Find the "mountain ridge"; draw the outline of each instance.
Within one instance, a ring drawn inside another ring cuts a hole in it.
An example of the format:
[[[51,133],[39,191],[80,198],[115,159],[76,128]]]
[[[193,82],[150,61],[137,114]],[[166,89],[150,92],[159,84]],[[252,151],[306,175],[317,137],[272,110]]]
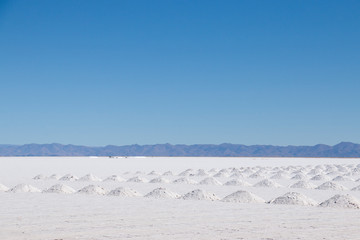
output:
[[[28,144],[20,145],[0,144],[0,156],[192,156],[215,157],[351,157],[353,158],[360,157],[360,144],[349,142],[342,142],[333,146],[323,144],[319,144],[312,146],[297,146],[291,145],[285,146],[263,145],[249,145],[225,143],[219,144],[195,144],[191,145],[179,144],[174,145],[168,143],[164,144],[142,145],[137,144],[120,146],[112,145],[93,147],[68,144],[66,145],[57,143],[45,144]]]

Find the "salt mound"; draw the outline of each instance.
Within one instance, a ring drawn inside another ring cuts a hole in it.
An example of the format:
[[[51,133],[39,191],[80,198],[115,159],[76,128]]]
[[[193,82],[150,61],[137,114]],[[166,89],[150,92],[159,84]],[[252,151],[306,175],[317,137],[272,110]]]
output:
[[[318,175],[322,173],[323,171],[320,169],[313,169],[309,171],[307,175]]]
[[[242,177],[243,178],[244,177],[242,173],[238,172],[234,173],[229,177],[233,178],[237,178]]]
[[[197,184],[197,182],[193,180],[186,177],[182,177],[182,178],[177,179],[172,182],[172,183],[177,184],[183,183],[188,184]]]
[[[60,176],[57,174],[52,174],[49,178],[49,179],[58,180],[59,180],[61,176]]]
[[[167,183],[171,182],[167,179],[160,177],[156,178],[155,178],[149,181],[151,182],[148,183]]]
[[[210,193],[202,190],[200,189],[196,189],[182,196],[181,198],[185,200],[208,200],[212,201],[219,200],[221,199],[214,194],[215,193]]]
[[[123,182],[126,180],[121,177],[116,175],[112,175],[103,180],[104,181],[110,181]]]
[[[232,179],[234,180],[231,180],[225,183],[224,185],[229,186],[250,186],[252,185],[248,183],[248,182],[237,179]]]
[[[163,173],[163,176],[173,176],[173,173],[170,171],[166,171],[168,172]]]
[[[164,188],[159,188],[155,189],[149,193],[144,196],[148,198],[165,199],[172,199],[179,198],[180,196],[179,194],[172,192]]]
[[[89,185],[79,190],[77,193],[85,194],[100,195],[104,195],[108,192],[105,189],[99,186],[91,185]]]
[[[252,186],[257,187],[273,187],[277,188],[282,187],[281,185],[271,180],[266,179],[264,180],[263,180],[259,182]]]
[[[45,193],[57,193],[70,194],[75,192],[76,191],[72,188],[68,186],[61,184],[58,184],[54,185],[47,189],[42,192]]]
[[[301,173],[299,173],[295,175],[290,179],[295,180],[307,180],[308,178],[305,174]]]
[[[155,171],[151,171],[151,172],[147,174],[150,175],[160,176],[160,174],[159,173]]]
[[[216,179],[212,177],[208,177],[199,182],[200,185],[221,185],[223,184]]]
[[[337,183],[332,182],[328,181],[329,182],[326,182],[317,187],[316,189],[321,190],[347,190],[347,188]]]
[[[330,179],[330,178],[325,175],[320,174],[318,175],[317,175],[311,178],[310,180],[315,181],[319,181],[326,180],[326,181]]]
[[[250,175],[249,174],[248,178],[255,178],[253,179],[260,178],[264,178],[264,175],[263,175],[259,173],[254,173]]]
[[[360,191],[360,185],[358,186],[357,186],[351,189],[351,191]],[[1,186],[0,188],[1,190]]]
[[[79,179],[78,177],[71,174],[68,174],[64,176],[59,179],[59,180],[64,181],[75,181]]]
[[[209,176],[209,174],[203,169],[199,169],[195,175],[193,176]]]
[[[221,171],[216,174],[212,176],[215,177],[220,178],[223,177],[224,178],[229,176],[229,174],[223,171],[222,173]]]
[[[20,184],[18,185],[17,185],[9,190],[7,191],[9,192],[16,193],[33,192],[42,192],[39,189],[30,185],[24,184]]]
[[[84,176],[79,179],[79,181],[102,181],[101,179],[96,176],[95,176],[91,174],[88,174]]]
[[[347,177],[342,176],[338,176],[334,178],[333,177],[332,181],[354,181],[352,179]]]
[[[223,198],[222,201],[227,202],[247,203],[264,203],[265,201],[265,200],[249,192],[245,191],[237,191]]]
[[[32,178],[35,180],[42,180],[47,179],[45,178],[47,177],[42,174],[38,174],[40,175],[36,175],[36,176]]]
[[[346,208],[356,209],[360,209],[360,201],[357,199],[349,195],[340,195],[338,194],[327,200],[319,204],[321,205],[318,206],[325,207]]]
[[[313,184],[306,181],[300,181],[298,182],[297,182],[289,187],[292,188],[297,188],[310,189],[314,189],[316,186]]]
[[[144,178],[137,176],[132,178],[131,178],[126,181],[128,182],[132,182],[141,183],[148,182],[148,180]]]
[[[188,176],[194,171],[192,169],[188,169],[184,171],[179,174],[178,176]]]
[[[289,178],[287,174],[283,173],[278,173],[280,172],[277,173],[274,175],[269,178],[271,179],[288,179]]]
[[[325,175],[330,176],[335,176],[339,175],[340,172],[336,171],[331,171],[333,172],[329,172]]]
[[[120,187],[110,191],[108,194],[109,196],[113,196],[128,197],[138,197],[142,196],[141,194],[134,190],[130,188],[126,188]]]
[[[8,191],[9,189],[9,188],[2,184],[0,184],[0,192],[4,191]]]
[[[297,205],[308,205],[313,206],[317,204],[314,200],[300,193],[294,192],[289,192],[281,196],[270,201],[268,202],[271,204],[278,204]]]

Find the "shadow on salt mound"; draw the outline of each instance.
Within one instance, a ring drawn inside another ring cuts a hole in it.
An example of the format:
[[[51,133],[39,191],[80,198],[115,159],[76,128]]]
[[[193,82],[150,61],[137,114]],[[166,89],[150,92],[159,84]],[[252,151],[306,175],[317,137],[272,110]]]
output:
[[[157,177],[159,178],[155,178],[149,181],[149,183],[169,183],[170,181],[169,180],[162,177]]]
[[[259,178],[263,178],[266,177],[262,174],[258,173],[254,173],[250,175],[249,174],[248,178],[252,178],[255,179]]]
[[[278,188],[282,187],[281,185],[271,180],[267,179],[263,180],[253,185],[253,187],[271,187]]]
[[[55,185],[54,185],[47,189],[43,190],[43,193],[53,193],[70,194],[76,192],[74,189],[66,185],[61,184],[57,184]]]
[[[212,176],[214,177],[221,178],[225,178],[229,176],[230,175],[226,172],[220,172],[222,171],[219,172]]]
[[[146,175],[152,176],[150,175],[156,176],[160,176],[160,174],[159,173],[155,171],[152,171]]]
[[[344,208],[356,209],[360,209],[360,201],[352,196],[350,195],[343,195],[337,194],[331,198],[319,204],[321,205],[318,206],[325,207]]]
[[[208,177],[204,179],[197,184],[204,185],[221,185],[223,184],[216,179],[212,177]]]
[[[270,177],[270,179],[289,179],[289,176],[287,174],[283,173],[276,173],[276,174]]]
[[[243,174],[239,172],[237,172],[233,173],[230,177],[231,178],[244,178]]]
[[[0,192],[7,191],[9,190],[9,188],[2,184],[0,184]]]
[[[352,181],[354,180],[348,177],[342,176],[338,176],[334,178],[333,177],[332,181]]]
[[[61,176],[57,174],[53,174],[47,179],[55,180],[59,180]]]
[[[168,172],[165,172],[161,175],[166,176],[173,176],[173,173],[170,171],[166,171]]]
[[[33,180],[45,180],[47,177],[45,175],[41,174],[38,174],[40,175],[35,175],[37,176],[33,177]]]
[[[221,201],[225,202],[229,202],[246,203],[264,203],[265,201],[265,200],[257,196],[252,193],[245,191],[237,191],[223,198]]]
[[[251,186],[251,184],[245,181],[243,181],[238,179],[235,179],[231,180],[225,183],[224,185],[229,186]]]
[[[321,190],[347,190],[347,188],[339,184],[334,182],[333,182],[330,181],[326,182],[322,184],[316,188],[314,189]]]
[[[33,192],[33,193],[37,192],[41,192],[41,190],[37,188],[30,185],[24,184],[21,184],[17,185],[6,192],[18,193]]]
[[[177,179],[172,182],[172,183],[177,184],[197,184],[197,182],[193,180],[186,177],[182,177],[182,178]]]
[[[300,193],[294,192],[289,192],[281,196],[270,201],[267,203],[274,204],[280,204],[291,205],[295,205],[312,206],[317,205],[317,202],[310,198]]]
[[[143,183],[148,182],[148,180],[144,178],[137,176],[132,178],[131,178],[126,181],[128,182]]]
[[[198,171],[194,174],[192,175],[195,176],[209,176],[209,172],[208,174],[204,169],[198,169]]]
[[[320,174],[319,174],[315,176],[310,179],[310,180],[315,181],[326,181],[331,179],[328,177],[328,176]]]
[[[80,194],[99,195],[104,195],[108,192],[105,189],[99,186],[91,185],[89,185],[83,188],[76,192]]]
[[[118,188],[111,190],[107,195],[111,196],[128,197],[140,197],[143,195],[138,192],[137,191],[130,188],[128,188],[118,187]]]
[[[193,173],[193,169],[188,169],[178,174],[178,176],[188,176]]]
[[[77,180],[80,181],[102,181],[99,177],[95,176],[92,174],[88,174],[84,176]]]
[[[103,181],[107,182],[108,181],[119,182],[123,182],[126,180],[121,177],[116,175],[112,175],[110,176],[103,180]]]
[[[181,197],[181,199],[188,200],[206,200],[213,201],[220,200],[220,198],[213,193],[207,192],[203,190],[199,189],[197,189],[185,194]]]
[[[79,179],[77,176],[71,174],[67,174],[65,175],[58,180],[65,181],[75,181]]]
[[[175,199],[180,197],[180,195],[176,193],[170,191],[165,188],[157,188],[155,189],[144,196],[144,197],[148,198],[165,199]]]
[[[301,173],[299,173],[295,175],[290,179],[293,180],[307,180],[308,178],[305,174]]]
[[[360,185],[358,186],[357,186],[351,189],[351,191],[360,191]]]
[[[309,182],[305,181],[299,181],[290,186],[290,188],[295,188],[310,189],[315,189],[316,187],[317,186]]]

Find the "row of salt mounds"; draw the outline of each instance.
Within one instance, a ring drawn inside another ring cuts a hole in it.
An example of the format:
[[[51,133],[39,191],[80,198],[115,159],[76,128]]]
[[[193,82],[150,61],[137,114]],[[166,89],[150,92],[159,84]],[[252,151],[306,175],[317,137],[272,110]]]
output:
[[[220,200],[220,198],[213,193],[208,192],[200,189],[196,189],[182,196],[181,199],[188,200],[208,200],[213,201]]]
[[[108,194],[110,196],[128,197],[139,197],[143,195],[141,194],[135,190],[129,188],[120,187],[110,191]]]
[[[55,185],[54,185],[47,189],[42,192],[45,193],[53,193],[70,194],[76,192],[74,189],[66,185],[61,184],[57,184]]]
[[[200,185],[221,185],[223,184],[216,179],[212,177],[207,177],[209,178],[206,178],[199,182]]]
[[[89,185],[79,190],[77,193],[83,194],[94,195],[104,195],[108,192],[105,189],[99,186],[93,185]]]
[[[104,181],[108,181],[119,182],[123,182],[126,180],[121,177],[116,175],[112,175],[110,176],[103,180]]]
[[[253,187],[271,187],[278,188],[282,187],[281,185],[271,180],[266,179],[264,180],[263,180],[253,185]]]
[[[182,177],[182,178],[177,179],[172,182],[172,183],[177,184],[183,184],[181,183],[188,184],[197,184],[197,182],[193,180],[186,177]]]
[[[316,185],[313,184],[309,182],[305,181],[299,181],[297,182],[292,185],[290,185],[290,188],[297,188],[308,189],[312,189],[316,188]]]
[[[34,193],[37,192],[41,192],[41,190],[37,188],[27,184],[19,184],[12,188],[7,191],[8,192],[17,193],[34,192]]]
[[[321,205],[318,206],[325,207],[344,208],[356,209],[360,209],[360,201],[352,196],[348,195],[340,195],[338,194],[331,198],[319,204]]]
[[[279,204],[294,205],[313,206],[317,204],[314,200],[300,193],[294,192],[289,192],[281,196],[276,198],[268,202],[268,203],[273,204]]]
[[[251,186],[251,184],[245,181],[238,179],[234,179],[229,181],[225,183],[224,184],[224,185],[229,186]]]
[[[162,177],[157,177],[159,178],[155,178],[149,181],[149,183],[169,183],[170,181],[169,180]]]
[[[0,192],[4,191],[8,191],[9,189],[9,188],[2,184],[0,184]]]
[[[175,199],[180,197],[180,195],[176,193],[170,191],[165,188],[157,188],[145,195],[144,197],[150,198],[161,199]]]
[[[316,188],[314,189],[323,190],[347,190],[347,188],[339,184],[334,182],[329,181],[327,182],[326,182],[322,184]]]
[[[223,202],[227,202],[246,203],[264,203],[265,201],[265,200],[257,196],[252,193],[245,191],[237,191],[227,196],[222,199]]]

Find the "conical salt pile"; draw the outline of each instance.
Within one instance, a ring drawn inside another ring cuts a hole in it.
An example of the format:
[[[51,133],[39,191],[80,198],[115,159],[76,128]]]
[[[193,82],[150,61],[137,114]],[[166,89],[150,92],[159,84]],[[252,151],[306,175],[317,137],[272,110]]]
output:
[[[277,188],[282,187],[281,185],[271,180],[266,179],[264,180],[263,180],[259,182],[252,186],[257,187],[272,187]]]
[[[68,186],[61,184],[58,184],[54,185],[47,189],[42,192],[45,193],[55,193],[70,194],[75,192],[76,191],[72,188]]]
[[[120,187],[110,191],[108,194],[109,196],[113,196],[128,197],[138,197],[143,196],[140,193],[130,188],[126,188]]]
[[[131,178],[126,181],[128,182],[132,182],[141,183],[148,182],[148,180],[144,178],[137,176],[132,178]]]
[[[101,179],[99,177],[95,176],[92,174],[88,174],[84,176],[79,179],[79,181],[101,181]]]
[[[326,181],[330,179],[328,176],[322,174],[318,174],[320,175],[317,175],[311,178],[310,180],[315,181]]]
[[[112,175],[103,180],[104,181],[110,181],[119,182],[123,182],[126,180],[121,177],[116,175]]]
[[[193,175],[195,176],[209,176],[209,175],[204,169],[200,169],[197,171],[198,172]]]
[[[59,180],[61,176],[57,174],[53,174],[48,178],[54,180]]]
[[[334,178],[333,177],[332,181],[352,181],[354,180],[348,177],[342,176],[338,176]]]
[[[42,180],[47,179],[45,178],[47,177],[42,174],[38,174],[40,175],[36,175],[36,176],[32,178],[35,180]]]
[[[172,182],[172,183],[177,184],[183,184],[181,183],[188,184],[197,184],[197,182],[193,180],[186,177],[182,177],[182,178],[177,179]]]
[[[108,192],[105,189],[99,186],[92,185],[88,185],[90,186],[87,186],[79,190],[77,193],[93,195],[104,195]]]
[[[331,198],[319,204],[321,205],[318,206],[325,207],[343,208],[360,209],[360,201],[352,196],[348,195],[340,195],[338,194]]]
[[[225,183],[224,185],[229,186],[251,186],[251,184],[245,181],[243,181],[238,179],[235,179],[231,180]]]
[[[148,198],[165,199],[172,199],[179,198],[180,196],[179,194],[172,192],[164,188],[159,188],[155,189],[149,193],[144,196]]]
[[[20,184],[18,185],[17,185],[9,190],[8,191],[8,192],[17,193],[32,192],[36,193],[34,192],[42,192],[39,189],[30,185],[24,184]]]
[[[159,173],[155,171],[152,171],[146,175],[150,175],[151,177],[151,175],[156,176],[160,176],[160,174]]]
[[[289,177],[287,174],[278,172],[279,173],[277,173],[274,175],[269,178],[271,179],[288,179]]]
[[[208,200],[212,201],[219,200],[221,199],[214,194],[215,193],[210,193],[200,189],[196,189],[182,196],[181,198],[185,200]]]
[[[321,190],[347,190],[347,188],[337,183],[328,181],[329,182],[326,182],[317,187],[316,189]]]
[[[245,191],[237,191],[223,198],[222,201],[227,202],[247,203],[264,203],[265,201],[265,200],[249,192]]]
[[[292,188],[298,188],[309,189],[313,189],[317,187],[313,184],[309,182],[305,181],[300,181],[298,182],[297,182],[289,187]]]
[[[170,171],[166,171],[168,172],[164,172],[163,175],[164,176],[173,176],[173,173]]]
[[[308,205],[313,206],[317,204],[314,200],[300,193],[294,192],[289,192],[281,196],[270,201],[268,202],[271,204],[278,204],[297,205]]]
[[[167,183],[171,182],[167,179],[160,177],[156,178],[155,178],[149,181],[149,183]]]
[[[291,178],[293,180],[307,180],[308,178],[305,174],[301,173],[298,173]]]
[[[66,175],[60,178],[59,180],[64,181],[75,181],[79,179],[78,177],[71,174],[66,174]]]
[[[199,182],[200,185],[221,185],[223,184],[216,179],[212,177],[208,177]]]
[[[351,189],[351,191],[360,191],[360,185],[358,186],[357,186]]]

